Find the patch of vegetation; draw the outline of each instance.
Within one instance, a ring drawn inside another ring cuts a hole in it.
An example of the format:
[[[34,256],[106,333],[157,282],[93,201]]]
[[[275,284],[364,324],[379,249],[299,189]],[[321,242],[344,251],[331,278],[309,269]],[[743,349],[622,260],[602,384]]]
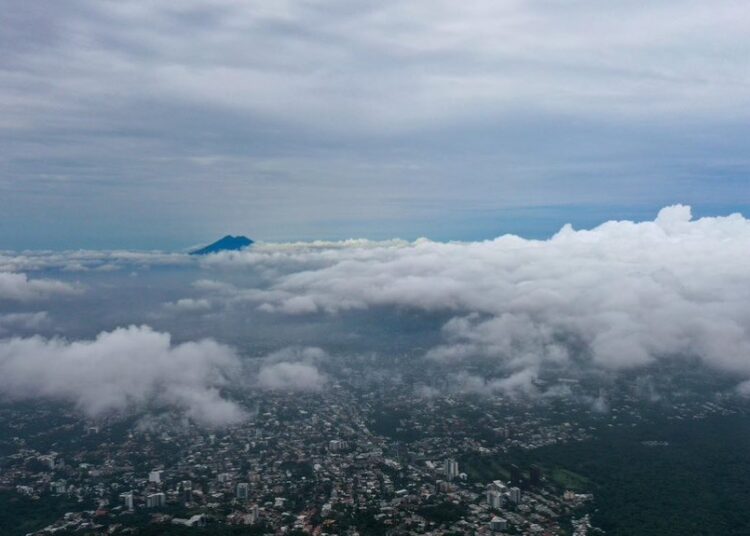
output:
[[[506,481],[510,479],[510,473],[507,466],[508,461],[494,456],[485,456],[473,455],[459,460],[459,466],[462,472],[466,473],[469,480],[475,482],[486,483],[495,480],[501,480]]]
[[[66,512],[84,510],[87,505],[82,505],[75,500],[67,497],[44,494],[37,500],[12,492],[2,491],[0,495],[0,533],[4,536],[21,536],[39,530],[61,518]]]
[[[554,468],[548,475],[552,480],[573,489],[591,491],[596,495],[592,520],[610,536],[678,536],[698,534],[705,536],[737,536],[750,534],[750,512],[746,506],[750,501],[750,420],[746,415],[695,420],[662,421],[633,428],[614,428],[602,430],[594,440],[547,447],[524,453],[517,453],[522,462],[526,460]],[[669,446],[649,447],[641,442],[654,440],[668,442]]]
[[[564,468],[556,467],[549,473],[549,479],[563,489],[579,492],[591,491],[592,484],[590,480],[584,476]]]
[[[468,507],[464,504],[456,504],[449,502],[443,502],[443,503],[421,507],[415,512],[419,515],[423,517],[427,520],[436,523],[449,525],[455,523],[468,514]]]

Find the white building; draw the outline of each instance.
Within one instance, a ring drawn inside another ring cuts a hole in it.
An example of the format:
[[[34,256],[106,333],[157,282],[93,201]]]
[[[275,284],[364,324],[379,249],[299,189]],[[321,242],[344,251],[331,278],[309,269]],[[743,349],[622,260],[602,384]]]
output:
[[[160,484],[162,481],[162,477],[163,471],[161,470],[152,470],[149,474],[149,479],[148,477],[149,482]]]
[[[491,489],[486,492],[486,500],[488,504],[491,509],[498,509],[502,507],[503,501],[503,495],[497,489]]]
[[[454,459],[450,458],[444,461],[443,467],[444,473],[447,479],[451,481],[457,477],[459,473],[458,463]]]
[[[134,508],[134,496],[132,491],[123,493],[119,496],[122,500],[125,507],[131,512]]]
[[[147,496],[146,500],[146,504],[147,508],[157,508],[165,506],[166,502],[166,495],[163,493],[155,493]]]
[[[519,504],[521,501],[521,490],[517,487],[511,487],[509,491],[509,500],[515,504]]]

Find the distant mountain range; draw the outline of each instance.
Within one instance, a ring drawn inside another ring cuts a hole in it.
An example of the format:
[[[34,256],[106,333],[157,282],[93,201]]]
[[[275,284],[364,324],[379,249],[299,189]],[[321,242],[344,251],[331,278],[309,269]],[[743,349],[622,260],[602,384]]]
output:
[[[190,252],[191,255],[205,255],[213,253],[217,253],[223,251],[234,251],[243,249],[251,245],[254,241],[244,236],[235,236],[227,235],[213,243],[202,248]]]

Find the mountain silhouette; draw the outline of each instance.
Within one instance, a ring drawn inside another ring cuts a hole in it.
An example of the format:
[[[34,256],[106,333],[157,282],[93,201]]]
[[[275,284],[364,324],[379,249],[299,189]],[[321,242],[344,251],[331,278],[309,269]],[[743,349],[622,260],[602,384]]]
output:
[[[244,236],[235,236],[227,235],[211,244],[196,250],[189,253],[192,255],[204,255],[221,252],[222,251],[235,251],[243,249],[253,244],[254,241]]]

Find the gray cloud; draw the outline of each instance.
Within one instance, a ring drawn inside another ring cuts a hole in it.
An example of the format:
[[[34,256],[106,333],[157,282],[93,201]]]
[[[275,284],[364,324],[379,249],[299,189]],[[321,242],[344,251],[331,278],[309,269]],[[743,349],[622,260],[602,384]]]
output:
[[[244,418],[243,410],[235,403],[222,396],[221,389],[227,387],[242,369],[239,358],[231,348],[208,339],[175,345],[171,343],[170,334],[157,332],[145,326],[131,326],[100,334],[93,340],[70,341],[37,337],[0,340],[0,395],[11,400],[32,400],[43,398],[73,403],[78,408],[91,417],[115,413],[156,408],[177,410],[199,424],[219,426],[239,422]]]
[[[173,302],[164,303],[164,306],[167,311],[178,313],[205,313],[211,309],[211,304],[208,300],[200,299],[183,298]]]
[[[475,2],[470,5],[441,2],[321,3],[290,1],[274,8],[260,2],[182,2],[179,7],[132,0],[127,2],[96,4],[76,2],[64,10],[49,2],[46,10],[11,8],[24,27],[47,26],[47,33],[25,31],[4,44],[6,67],[13,69],[5,88],[8,106],[5,122],[27,128],[42,119],[41,110],[58,110],[68,122],[84,123],[84,118],[76,115],[88,103],[105,112],[107,102],[136,101],[163,94],[181,103],[222,108],[329,130],[412,130],[460,116],[477,118],[528,104],[549,109],[633,114],[682,112],[734,114],[739,105],[747,103],[745,59],[736,46],[744,37],[749,18],[743,3],[729,0],[714,3],[665,1],[635,8],[630,1],[607,7],[589,1],[566,7],[548,2]],[[56,94],[48,84],[39,84],[41,74],[60,75]],[[31,95],[22,93],[31,86],[36,90]]]
[[[34,332],[50,324],[50,320],[48,314],[43,311],[38,312],[26,313],[10,313],[0,314],[0,336],[19,331]]]
[[[86,250],[64,251],[43,251],[4,252],[0,250],[0,272],[31,272],[49,270],[60,270],[66,272],[104,272],[146,267],[167,266],[188,266],[197,262],[194,258],[179,253],[166,253],[158,251],[132,251],[120,250],[104,251]]]
[[[176,5],[140,0],[117,2],[4,1],[0,3],[5,22],[0,50],[0,225],[5,231],[1,247],[152,247],[177,246],[237,229],[269,239],[439,234],[443,237],[489,236],[503,217],[506,227],[514,224],[509,208],[618,204],[639,210],[680,199],[715,207],[750,203],[746,190],[748,93],[747,8],[738,0],[631,2],[476,1],[469,4],[421,0],[286,2],[184,1]],[[139,218],[130,213],[137,200]]]

